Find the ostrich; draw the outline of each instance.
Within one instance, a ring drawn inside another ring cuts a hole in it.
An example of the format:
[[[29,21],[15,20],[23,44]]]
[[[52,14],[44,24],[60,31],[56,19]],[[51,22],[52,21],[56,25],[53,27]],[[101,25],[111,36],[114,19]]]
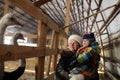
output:
[[[1,18],[0,23],[0,43],[3,44],[4,44],[4,35],[6,28],[10,25],[22,25],[14,18],[12,13],[9,13],[7,14]]]
[[[4,75],[3,80],[16,80],[24,73],[26,65],[26,60],[25,59],[21,59],[20,62],[20,66],[15,70],[11,72],[4,72]],[[20,33],[14,33],[16,34],[12,37],[11,42],[12,40],[12,44],[17,45],[18,45],[17,40],[19,39],[23,39],[24,41],[24,38],[22,34]]]
[[[20,24],[14,17],[13,19],[13,15],[10,13],[9,13],[5,15],[1,18],[0,23],[0,44],[4,44],[4,35],[6,28],[10,25],[20,25]],[[2,79],[4,72],[4,62],[0,62],[0,80],[2,80]]]

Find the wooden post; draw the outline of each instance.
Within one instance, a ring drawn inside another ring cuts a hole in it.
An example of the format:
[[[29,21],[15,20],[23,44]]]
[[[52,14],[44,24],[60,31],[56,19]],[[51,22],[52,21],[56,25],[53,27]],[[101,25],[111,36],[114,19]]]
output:
[[[9,1],[7,0],[5,0],[4,11],[4,15],[9,12]]]
[[[43,48],[44,51],[43,51],[45,55],[45,46],[46,38],[46,34],[47,30],[45,25],[42,25],[44,24],[40,21],[38,21],[38,48]],[[36,80],[43,80],[44,76],[44,66],[45,60],[45,56],[41,56],[43,57],[39,57],[37,58],[36,71]]]
[[[66,4],[66,15],[65,26],[68,26],[69,25],[70,17],[70,0],[65,0],[67,1]],[[69,27],[68,27],[66,28],[65,29],[66,34],[67,33],[68,36],[69,32]],[[67,39],[65,39],[65,48],[67,48]]]
[[[57,63],[57,55],[59,52],[59,48],[58,50],[59,44],[59,33],[57,32],[55,32],[56,36],[55,34],[55,46],[53,46],[57,49],[57,53],[54,54],[57,54],[53,56],[53,60],[52,63],[53,61],[53,66],[52,70],[55,71]]]
[[[51,64],[52,55],[50,55],[48,59],[49,61],[48,60],[47,72],[46,70],[47,77],[49,75]],[[53,49],[54,44],[55,32],[56,31],[52,31],[52,38],[51,45],[51,49]]]

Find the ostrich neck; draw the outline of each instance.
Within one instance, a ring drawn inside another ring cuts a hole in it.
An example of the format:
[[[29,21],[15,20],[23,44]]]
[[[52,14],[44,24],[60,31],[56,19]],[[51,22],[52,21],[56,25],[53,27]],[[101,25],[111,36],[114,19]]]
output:
[[[17,38],[13,37],[12,42],[14,45],[18,45],[17,40]]]
[[[0,44],[4,44],[4,34],[5,30],[7,27],[7,25],[5,24],[0,24]],[[0,80],[2,80],[2,79],[4,75],[4,62],[0,62]]]
[[[2,24],[1,26],[0,24],[0,44],[3,44],[4,42],[4,34],[7,27],[7,25],[6,24]]]

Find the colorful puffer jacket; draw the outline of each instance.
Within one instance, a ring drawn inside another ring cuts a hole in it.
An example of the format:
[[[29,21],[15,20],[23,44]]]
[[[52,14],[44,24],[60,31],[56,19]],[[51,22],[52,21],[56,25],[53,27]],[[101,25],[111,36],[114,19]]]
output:
[[[79,48],[76,54],[77,61],[79,65],[75,67],[71,70],[71,74],[82,74],[86,76],[91,76],[94,72],[98,66],[98,63],[100,59],[98,59],[99,54],[100,52],[100,48],[96,42],[93,43],[89,46],[91,47],[83,47]]]

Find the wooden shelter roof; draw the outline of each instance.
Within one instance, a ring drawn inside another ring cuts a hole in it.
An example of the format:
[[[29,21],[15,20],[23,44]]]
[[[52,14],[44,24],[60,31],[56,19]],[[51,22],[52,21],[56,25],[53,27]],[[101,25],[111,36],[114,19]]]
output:
[[[39,19],[44,20],[42,21],[46,23],[51,27],[55,26],[61,28],[61,30],[63,30],[68,27],[69,27],[69,34],[77,33],[78,34],[82,35],[87,32],[94,32],[98,35],[103,35],[106,33],[106,29],[107,29],[111,22],[114,22],[114,20],[118,15],[119,17],[120,7],[120,1],[118,0],[70,0],[70,4],[67,4],[69,0],[9,0],[11,4],[9,6],[10,9],[16,13],[15,16],[20,22],[24,27],[22,28],[17,27],[18,30],[21,30],[25,32],[26,33],[37,34],[38,20]],[[4,12],[3,11],[5,3],[6,0],[0,0],[0,17],[2,17]],[[68,15],[69,19],[66,19],[66,14]],[[67,9],[67,6],[70,5],[69,9]],[[67,25],[66,22],[69,22]],[[56,30],[58,30],[57,27]]]

